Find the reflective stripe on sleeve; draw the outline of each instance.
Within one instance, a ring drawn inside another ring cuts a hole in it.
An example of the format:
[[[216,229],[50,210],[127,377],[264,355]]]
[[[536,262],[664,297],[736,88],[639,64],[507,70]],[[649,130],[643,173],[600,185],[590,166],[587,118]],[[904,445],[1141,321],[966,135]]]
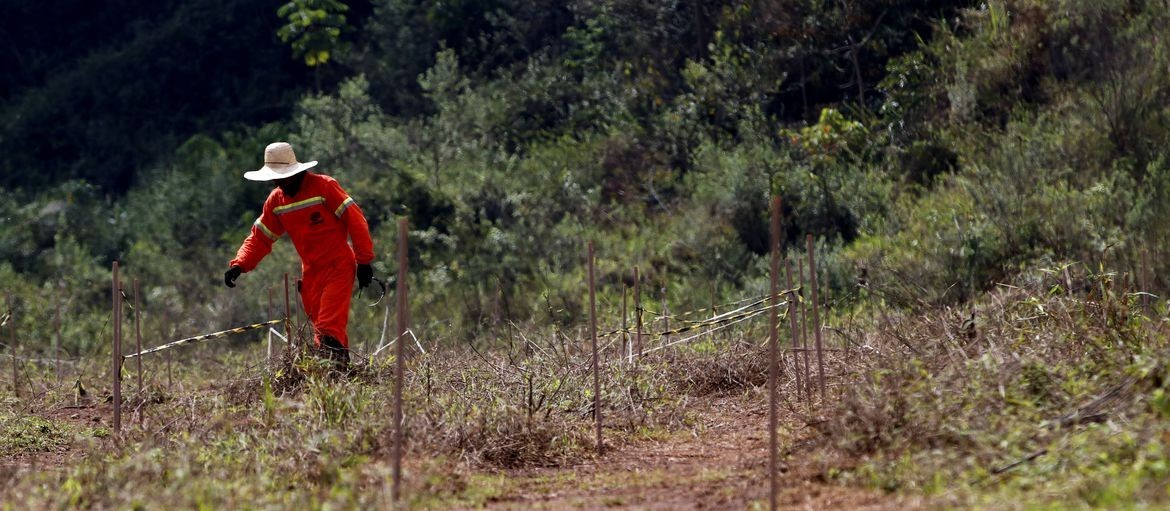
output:
[[[260,231],[266,235],[270,239],[274,241],[278,238],[269,228],[262,223],[260,219],[258,219],[254,222],[254,226],[258,227]]]
[[[341,216],[348,207],[354,204],[354,200],[350,197],[346,197],[344,201],[336,208],[335,213],[336,217],[340,218]]]
[[[325,200],[321,195],[300,201],[282,206],[277,207],[273,209],[274,214],[279,215],[285,214],[290,212],[309,207],[317,204],[321,204],[325,202]]]

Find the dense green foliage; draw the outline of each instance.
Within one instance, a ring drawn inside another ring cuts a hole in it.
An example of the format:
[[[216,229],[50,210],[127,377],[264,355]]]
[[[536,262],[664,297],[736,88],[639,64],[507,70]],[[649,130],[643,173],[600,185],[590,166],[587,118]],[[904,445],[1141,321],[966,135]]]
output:
[[[640,267],[650,289],[669,287],[674,310],[707,305],[712,289],[729,298],[763,291],[767,198],[776,193],[784,199],[786,246],[796,258],[806,234],[815,234],[829,301],[837,307],[874,300],[902,306],[960,302],[1025,268],[1073,260],[1133,268],[1143,249],[1159,271],[1167,189],[1167,42],[1156,35],[1168,17],[1158,2],[815,2],[805,0],[641,3],[630,1],[520,2],[290,2],[280,11],[240,0],[211,9],[199,1],[137,9],[138,21],[78,27],[95,44],[51,46],[47,32],[14,50],[30,63],[4,79],[4,178],[0,275],[22,311],[21,330],[40,338],[42,317],[64,295],[77,321],[65,347],[85,351],[99,343],[108,264],[117,258],[150,290],[148,310],[184,320],[183,331],[260,317],[282,272],[298,273],[287,241],[233,294],[215,285],[268,190],[239,176],[258,165],[264,144],[285,138],[343,184],[363,207],[374,230],[380,275],[394,272],[395,217],[409,215],[415,324],[434,339],[463,339],[511,321],[582,325],[585,240],[597,241],[603,311],[612,311],[634,265]],[[354,317],[355,336],[374,336],[381,326],[372,311]],[[292,30],[298,18],[326,36],[309,41]],[[303,66],[311,46],[318,53],[312,81]]]

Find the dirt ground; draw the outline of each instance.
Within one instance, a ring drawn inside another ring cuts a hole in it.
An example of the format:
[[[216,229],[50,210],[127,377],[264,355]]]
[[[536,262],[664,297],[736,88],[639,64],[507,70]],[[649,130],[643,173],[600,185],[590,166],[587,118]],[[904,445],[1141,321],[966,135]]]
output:
[[[768,462],[765,407],[744,408],[742,399],[714,399],[707,402],[695,415],[698,421],[694,428],[621,444],[597,459],[571,467],[521,469],[497,473],[507,478],[506,491],[489,502],[486,509],[499,510],[627,509],[632,510],[717,510],[766,509],[769,490],[767,479]],[[779,440],[780,464],[778,510],[910,510],[927,508],[926,502],[882,493],[823,482],[824,467],[810,456],[807,439],[799,420],[782,412]],[[81,461],[82,452],[67,447],[56,451],[11,457],[0,462],[0,478],[24,470],[53,470]],[[89,407],[60,407],[45,411],[44,417],[77,425],[108,425],[109,405],[99,404]]]
[[[769,486],[767,480],[768,463],[765,406],[749,410],[740,408],[734,400],[720,400],[709,404],[712,413],[701,413],[703,424],[692,431],[673,435],[665,439],[639,441],[608,453],[593,462],[568,468],[519,470],[505,473],[512,483],[510,492],[496,499],[487,508],[495,510],[543,509],[713,510],[768,509]],[[803,443],[794,421],[786,419],[779,450],[790,454],[781,457],[778,500],[778,509],[795,510],[847,509],[856,510],[903,510],[925,508],[924,503],[878,492],[827,484],[820,481],[823,472],[791,445]]]
[[[0,480],[6,480],[23,471],[58,470],[78,462],[85,456],[84,450],[70,445],[64,445],[46,452],[24,453],[0,458]],[[45,411],[37,415],[55,422],[68,423],[78,428],[97,426],[107,426],[110,417],[109,406],[105,407],[105,411],[96,406],[71,406],[63,405]]]

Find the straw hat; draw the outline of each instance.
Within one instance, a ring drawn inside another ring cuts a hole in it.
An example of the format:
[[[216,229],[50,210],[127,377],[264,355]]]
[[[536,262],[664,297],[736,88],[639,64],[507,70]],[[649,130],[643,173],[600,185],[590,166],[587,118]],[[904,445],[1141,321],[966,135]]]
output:
[[[292,176],[317,165],[318,161],[312,161],[305,163],[298,162],[293,149],[291,145],[285,142],[275,142],[267,146],[264,153],[264,166],[258,170],[246,172],[244,176],[247,180],[258,181],[271,181]]]

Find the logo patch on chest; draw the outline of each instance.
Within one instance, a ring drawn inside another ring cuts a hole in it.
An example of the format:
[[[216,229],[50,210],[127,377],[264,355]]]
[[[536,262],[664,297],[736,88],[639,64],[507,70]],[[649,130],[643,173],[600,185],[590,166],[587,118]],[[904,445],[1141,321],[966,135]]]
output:
[[[311,213],[309,220],[312,226],[323,224],[324,220],[320,211],[315,211]]]

